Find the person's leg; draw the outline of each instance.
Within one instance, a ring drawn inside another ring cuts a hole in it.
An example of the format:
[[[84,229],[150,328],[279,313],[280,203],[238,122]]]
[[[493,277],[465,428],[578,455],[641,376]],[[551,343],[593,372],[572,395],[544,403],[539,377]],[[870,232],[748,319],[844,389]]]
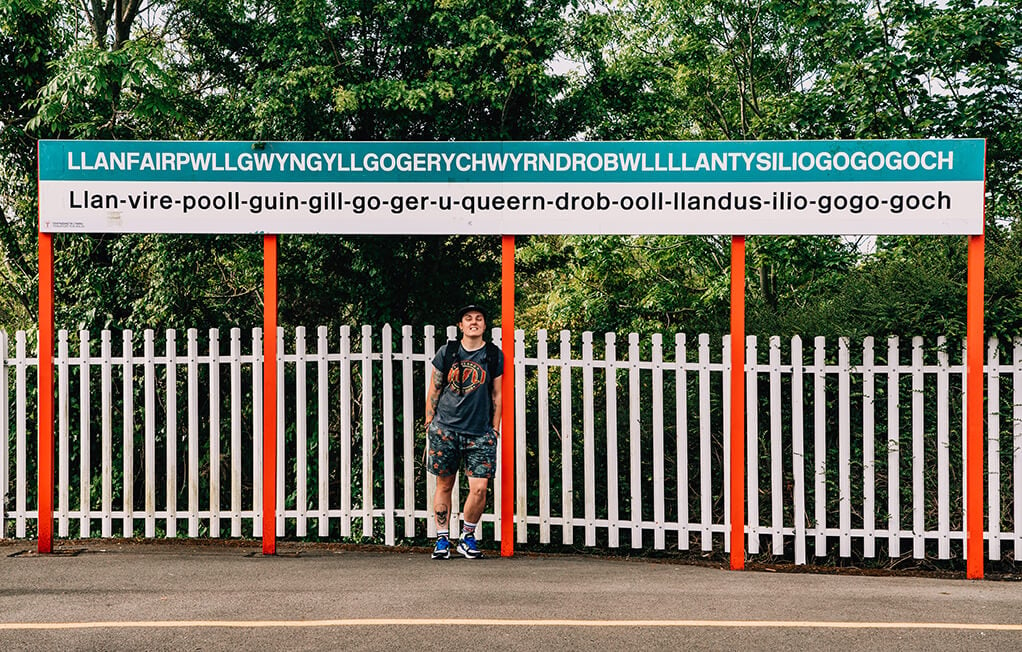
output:
[[[466,472],[469,482],[469,493],[466,499],[463,511],[462,533],[457,551],[467,558],[479,558],[483,554],[476,545],[475,531],[483,514],[487,500],[488,481],[493,477],[496,464],[496,437],[491,433],[479,436],[469,436],[465,438],[464,444]]]
[[[489,478],[469,477],[469,493],[465,501],[463,512],[463,519],[470,523],[477,524],[481,518],[486,506],[488,484]]]
[[[469,477],[469,494],[466,499],[463,511],[462,530],[457,551],[467,558],[478,558],[483,556],[476,543],[475,532],[485,508],[488,482],[488,478]]]
[[[456,481],[460,456],[458,453],[455,438],[432,423],[428,433],[428,471],[436,476],[436,484],[433,505],[437,534],[437,543],[431,556],[435,559],[447,559],[450,555],[450,525],[453,487]]]
[[[446,476],[437,476],[436,486],[433,505],[435,522],[438,532],[449,532],[452,501],[452,494],[455,481],[457,476],[453,474]]]

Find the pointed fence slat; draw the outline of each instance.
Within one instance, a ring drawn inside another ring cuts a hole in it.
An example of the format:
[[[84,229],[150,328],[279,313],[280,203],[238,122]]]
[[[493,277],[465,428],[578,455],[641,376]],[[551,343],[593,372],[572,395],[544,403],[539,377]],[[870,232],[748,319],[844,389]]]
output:
[[[176,331],[168,330],[166,337],[166,429],[165,433],[166,459],[166,509],[167,519],[166,528],[168,537],[175,537],[177,533],[178,501],[178,429],[177,425],[178,409],[178,391],[177,370],[178,364],[176,352]]]
[[[759,403],[757,358],[758,353],[756,336],[747,336],[745,344],[746,348],[745,358],[746,362],[746,426],[745,430],[746,440],[745,444],[747,513],[747,529],[748,533],[747,550],[748,554],[758,554],[760,550],[760,508],[759,501],[760,491],[759,468]]]
[[[620,517],[619,496],[617,402],[616,339],[614,332],[605,335],[605,388],[606,392],[607,488],[608,514],[609,525],[608,544],[610,548],[618,548],[620,541],[620,530],[619,523]]]
[[[91,536],[90,520],[91,506],[91,477],[92,471],[91,452],[92,448],[91,435],[91,391],[89,355],[90,343],[88,331],[80,331],[79,384],[79,435],[78,439],[79,453],[79,495],[80,529],[79,536],[85,538]],[[24,482],[19,469],[19,485]],[[19,529],[23,527],[23,522],[20,522]],[[19,359],[24,355],[19,351]],[[23,338],[18,345],[23,345]],[[21,452],[22,446],[17,449]],[[18,421],[23,423],[23,418]],[[23,532],[18,536],[24,536]]]
[[[595,443],[595,422],[593,352],[593,333],[588,331],[582,334],[583,350],[582,360],[583,368],[583,454],[584,480],[585,546],[596,546],[596,529],[595,525],[596,511]]]
[[[59,537],[68,537],[70,530],[70,426],[69,422],[70,412],[70,373],[68,332],[61,329],[58,333],[57,358],[57,395],[58,443],[57,532]],[[6,504],[7,482],[7,411],[7,375],[5,369],[2,374],[0,392],[0,421],[5,425],[0,430],[4,437],[4,445],[0,455],[1,466],[0,471],[0,480],[3,484],[0,502]],[[0,333],[0,365],[6,357],[6,333]],[[4,532],[3,513],[4,505],[0,504],[0,535]]]
[[[230,518],[231,522],[230,531],[232,537],[242,537],[242,529],[242,397],[241,330],[233,327],[230,332],[230,401],[231,423],[230,464],[231,475],[230,486]]]
[[[295,408],[296,412],[295,423],[295,469],[308,469],[308,436],[307,373],[306,332],[304,327],[298,326],[295,332],[295,365],[296,369],[295,390]],[[295,507],[296,519],[296,533],[298,537],[306,537],[308,533],[307,526],[308,491],[308,473],[296,473]]]
[[[15,480],[15,537],[24,538],[27,532],[27,489],[30,481],[27,464],[27,415],[28,411],[27,392],[27,383],[26,334],[20,331],[16,334],[15,369]]]
[[[675,396],[675,411],[676,445],[677,454],[676,462],[677,512],[678,550],[689,550],[689,502],[690,498],[689,477],[689,461],[688,404],[688,369],[685,334],[680,333],[675,338],[676,391]]]
[[[530,487],[527,462],[528,450],[527,446],[526,399],[526,377],[524,364],[518,364],[514,366],[515,380],[513,397],[503,397],[502,400],[515,400],[515,458],[516,462],[515,475],[516,494],[515,509],[516,531],[516,543],[528,543],[528,491]],[[523,360],[525,356],[525,333],[521,330],[515,330],[515,359]],[[506,430],[506,425],[502,423],[502,437],[511,435]],[[516,400],[514,397],[523,397]]]
[[[125,538],[134,536],[134,377],[133,332],[126,329],[122,334],[122,476],[122,501],[123,511],[122,534]]]

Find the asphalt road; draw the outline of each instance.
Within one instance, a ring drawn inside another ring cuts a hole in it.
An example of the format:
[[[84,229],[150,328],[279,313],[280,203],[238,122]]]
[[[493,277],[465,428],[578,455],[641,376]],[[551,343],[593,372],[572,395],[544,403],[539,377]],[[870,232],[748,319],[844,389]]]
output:
[[[688,565],[564,556],[431,560],[425,552],[361,551],[279,545],[280,555],[264,558],[257,543],[234,545],[91,541],[78,548],[57,548],[79,554],[35,555],[31,542],[0,542],[0,650],[538,650],[658,650],[812,649],[817,650],[1011,650],[1022,649],[1022,584],[1012,582],[740,572]]]

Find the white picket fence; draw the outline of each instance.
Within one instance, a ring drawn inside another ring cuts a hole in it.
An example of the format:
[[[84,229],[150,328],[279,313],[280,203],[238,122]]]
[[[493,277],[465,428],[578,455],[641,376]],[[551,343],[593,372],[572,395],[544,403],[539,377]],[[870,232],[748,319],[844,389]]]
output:
[[[751,336],[747,344],[747,552],[791,556],[800,564],[810,557],[964,557],[964,373],[962,350],[941,340],[926,348],[922,339],[857,342],[769,338],[765,349]],[[729,502],[729,338],[649,338],[582,335],[537,333],[527,341],[521,330],[515,336],[516,542],[611,548],[728,550]],[[201,339],[194,328],[179,343],[176,332],[123,333],[117,347],[106,330],[97,343],[84,330],[73,343],[65,330],[58,334],[56,361],[56,531],[59,537],[258,537],[261,531],[262,403],[261,329],[231,330],[225,342],[214,328]],[[428,365],[442,340],[428,326],[416,337],[412,327],[352,330],[278,333],[277,536],[366,539],[389,545],[435,532],[430,513],[433,483],[423,469],[421,415]],[[987,355],[986,540],[989,559],[1022,555],[1022,550],[1022,417],[1022,339],[1014,340],[1007,363],[999,342],[990,340]],[[35,518],[35,360],[27,333],[0,333],[0,537],[33,537]],[[484,532],[499,540],[500,469]]]

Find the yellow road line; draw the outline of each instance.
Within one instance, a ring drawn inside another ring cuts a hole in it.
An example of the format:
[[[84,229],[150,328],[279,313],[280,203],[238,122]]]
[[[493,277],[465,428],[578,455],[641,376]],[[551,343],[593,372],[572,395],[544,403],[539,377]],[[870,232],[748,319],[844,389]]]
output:
[[[651,620],[489,619],[439,618],[432,619],[368,618],[363,619],[295,620],[245,620],[241,621],[221,620],[142,621],[40,622],[0,623],[0,631],[38,630],[108,629],[213,628],[314,628],[335,627],[340,628],[394,626],[425,627],[450,625],[492,627],[595,628],[740,628],[745,629],[768,628],[815,629],[951,630],[1022,631],[1022,623],[857,622],[835,621],[755,621],[733,620]]]

